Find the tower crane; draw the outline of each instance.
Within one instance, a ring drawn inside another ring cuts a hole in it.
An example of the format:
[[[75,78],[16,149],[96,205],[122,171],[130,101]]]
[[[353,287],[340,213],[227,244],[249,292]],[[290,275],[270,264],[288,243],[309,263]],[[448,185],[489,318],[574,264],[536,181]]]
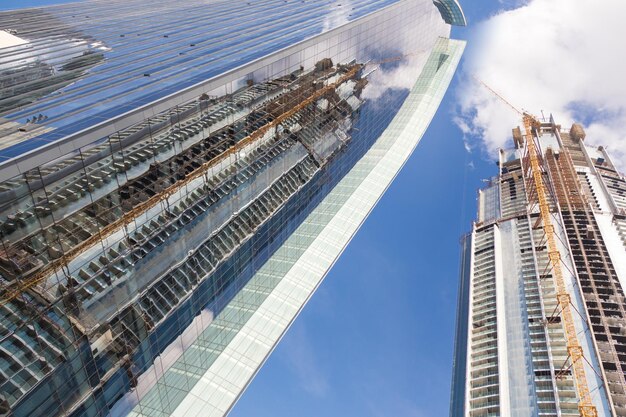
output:
[[[561,311],[561,318],[565,332],[567,351],[573,371],[574,380],[578,396],[578,409],[581,417],[598,417],[597,408],[592,403],[584,366],[585,359],[583,349],[579,342],[573,319],[571,297],[566,287],[561,262],[561,256],[556,242],[555,231],[550,212],[546,186],[543,179],[539,151],[534,138],[533,129],[540,128],[540,122],[534,116],[527,112],[519,110],[494,90],[475,76],[474,79],[510,108],[523,118],[524,133],[523,137],[526,145],[530,165],[529,172],[534,184],[540,213],[540,217],[546,238],[549,261],[552,270],[556,288],[556,298]]]

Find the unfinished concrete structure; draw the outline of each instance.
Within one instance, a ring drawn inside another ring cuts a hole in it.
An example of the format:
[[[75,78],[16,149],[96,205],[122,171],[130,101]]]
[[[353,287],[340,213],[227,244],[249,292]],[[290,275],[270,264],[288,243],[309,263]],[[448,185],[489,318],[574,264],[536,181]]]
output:
[[[443,97],[465,45],[449,38],[451,24],[465,24],[456,0],[355,0],[350,2],[283,0],[228,1],[224,0],[95,0],[80,3],[0,13],[0,318],[0,416],[222,416],[228,412],[416,146]],[[400,68],[409,83],[401,88],[389,80],[389,72]]]
[[[533,126],[531,134],[540,151],[540,175],[545,185],[558,254],[550,259],[530,166],[528,148],[519,128],[513,129],[514,149],[500,151],[499,165],[500,174],[478,193],[478,215],[471,232],[464,237],[458,312],[451,410],[451,416],[578,416],[583,414],[572,367],[573,361],[565,335],[561,296],[566,296],[571,307],[574,327],[583,355],[585,380],[595,411],[599,416],[626,416],[626,300],[624,293],[626,282],[626,236],[624,226],[626,181],[616,168],[605,149],[585,145],[585,132],[580,124],[564,130],[551,119]],[[567,293],[558,294],[553,275],[553,259],[561,266]]]

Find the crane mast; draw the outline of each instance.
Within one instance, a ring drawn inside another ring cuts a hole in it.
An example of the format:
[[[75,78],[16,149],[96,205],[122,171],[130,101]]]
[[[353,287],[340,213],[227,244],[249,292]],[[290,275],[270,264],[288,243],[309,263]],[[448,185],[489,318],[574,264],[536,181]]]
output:
[[[577,390],[579,402],[578,407],[581,417],[597,417],[597,409],[592,403],[584,366],[584,353],[578,339],[573,319],[571,297],[566,287],[561,262],[561,256],[556,241],[554,227],[551,217],[546,188],[543,179],[538,150],[532,133],[533,127],[540,123],[529,113],[523,113],[524,135],[530,166],[530,173],[535,187],[541,220],[546,238],[549,260],[552,269],[552,273],[556,286],[556,298],[561,310],[561,318],[565,332],[567,351],[573,371],[575,385]]]
[[[578,397],[578,409],[581,417],[598,417],[597,408],[593,405],[584,367],[585,358],[582,347],[579,343],[573,317],[571,298],[565,283],[561,261],[561,256],[557,244],[547,194],[548,194],[542,173],[539,150],[533,136],[533,128],[540,127],[540,123],[533,115],[519,110],[502,96],[481,80],[474,76],[474,79],[487,89],[506,105],[522,117],[524,129],[524,140],[528,154],[529,164],[529,175],[535,188],[541,222],[544,230],[548,252],[549,262],[555,284],[557,304],[561,310],[560,314],[565,333],[567,351],[573,373],[574,381]]]

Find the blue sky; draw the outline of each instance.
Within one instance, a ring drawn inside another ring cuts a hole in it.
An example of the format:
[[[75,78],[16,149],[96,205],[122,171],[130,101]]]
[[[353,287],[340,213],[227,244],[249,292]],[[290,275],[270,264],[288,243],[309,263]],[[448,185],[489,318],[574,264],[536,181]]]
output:
[[[233,410],[231,417],[404,416],[446,416],[448,411],[458,275],[459,237],[468,230],[475,213],[475,196],[482,179],[496,174],[494,162],[479,153],[469,154],[465,149],[461,132],[452,121],[456,107],[455,92],[459,80],[458,73],[429,129],[415,152],[318,290]],[[462,2],[471,27],[453,29],[453,37],[466,39],[472,35],[472,25],[494,13],[501,4],[496,1],[474,2],[467,0]],[[0,9],[59,3],[59,0],[3,0]]]

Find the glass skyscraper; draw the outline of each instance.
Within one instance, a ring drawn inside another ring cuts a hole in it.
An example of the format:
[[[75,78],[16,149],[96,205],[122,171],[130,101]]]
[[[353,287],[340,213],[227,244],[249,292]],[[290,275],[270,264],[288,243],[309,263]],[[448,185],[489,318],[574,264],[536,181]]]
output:
[[[229,1],[215,0],[155,1],[138,0],[99,0],[0,13],[0,415],[21,416],[222,416],[228,412],[416,146],[438,106],[460,59],[465,43],[449,39],[450,25],[465,25],[461,9],[455,0],[354,0],[350,1],[272,0]]]
[[[500,150],[499,172],[478,195],[478,215],[471,232],[463,238],[451,409],[451,417],[521,416],[626,416],[626,239],[626,180],[603,147],[595,147],[585,143],[585,132],[579,123],[565,129],[551,118],[532,127],[532,134],[540,152],[540,175],[532,177],[528,147],[518,127],[513,130],[515,149]],[[551,223],[547,227],[542,218],[534,182],[540,176],[547,191],[547,205]],[[564,315],[564,305],[571,309],[574,343],[568,336],[568,319]],[[592,413],[580,408],[586,390]],[[548,233],[553,233],[556,251],[551,251]],[[574,363],[581,360],[583,373],[575,372]],[[575,347],[582,349],[582,358],[575,357]],[[557,274],[563,283],[561,291]]]

